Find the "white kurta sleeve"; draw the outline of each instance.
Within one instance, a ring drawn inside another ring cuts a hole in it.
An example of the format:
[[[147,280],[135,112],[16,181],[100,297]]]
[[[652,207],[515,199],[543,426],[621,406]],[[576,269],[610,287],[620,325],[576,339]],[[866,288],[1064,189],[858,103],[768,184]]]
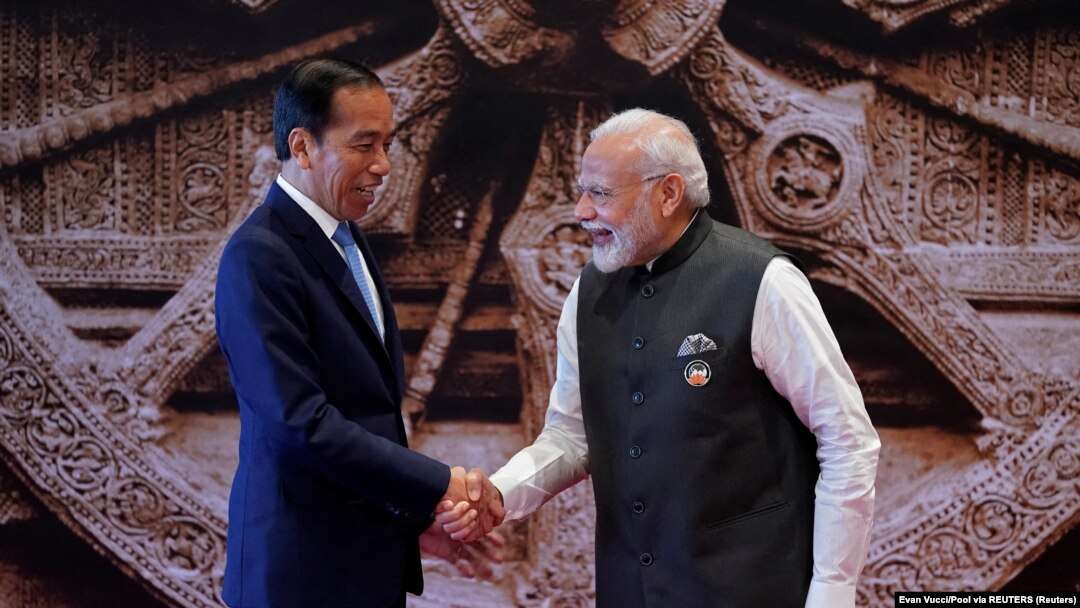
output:
[[[519,519],[529,515],[561,491],[587,478],[588,474],[588,455],[580,401],[577,332],[578,281],[575,282],[564,304],[557,330],[557,348],[556,379],[551,391],[544,427],[533,444],[522,449],[490,478],[502,494],[508,519]]]
[[[790,402],[797,416],[815,436],[818,445],[816,453],[821,472],[816,486],[813,544],[813,573],[805,608],[841,608],[854,606],[856,583],[868,551],[873,515],[876,470],[880,442],[867,414],[861,393],[808,280],[788,259],[778,257],[771,261],[764,274],[756,303],[751,338],[754,363],[764,371],[775,389]]]

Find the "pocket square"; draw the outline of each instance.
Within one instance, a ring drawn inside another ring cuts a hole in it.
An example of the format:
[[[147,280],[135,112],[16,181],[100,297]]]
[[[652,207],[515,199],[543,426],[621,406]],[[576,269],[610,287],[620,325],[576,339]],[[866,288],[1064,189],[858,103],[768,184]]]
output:
[[[717,350],[717,346],[714,341],[705,336],[704,334],[698,333],[686,337],[678,350],[677,357]]]

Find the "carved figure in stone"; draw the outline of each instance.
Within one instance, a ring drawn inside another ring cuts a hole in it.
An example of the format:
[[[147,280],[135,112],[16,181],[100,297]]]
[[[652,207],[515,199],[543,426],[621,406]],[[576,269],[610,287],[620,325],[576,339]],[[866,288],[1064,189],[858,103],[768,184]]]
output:
[[[807,136],[799,136],[792,142],[787,142],[774,152],[775,162],[770,164],[770,169],[773,191],[781,200],[795,208],[811,211],[828,203],[834,196],[840,181],[842,170],[835,151]]]

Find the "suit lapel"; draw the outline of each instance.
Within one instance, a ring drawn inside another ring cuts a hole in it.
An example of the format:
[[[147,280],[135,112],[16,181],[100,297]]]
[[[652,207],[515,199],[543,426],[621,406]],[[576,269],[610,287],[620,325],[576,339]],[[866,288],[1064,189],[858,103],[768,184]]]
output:
[[[281,217],[287,229],[302,241],[304,247],[323,269],[331,283],[344,293],[354,309],[362,317],[367,328],[377,342],[383,343],[379,336],[377,327],[347,264],[313,218],[309,215],[274,182],[266,198],[266,204]],[[393,309],[386,294],[380,277],[365,242],[361,249],[364,254],[376,283],[383,305],[384,311]],[[390,356],[384,343],[383,350],[392,363],[395,359]],[[395,367],[400,379],[401,371],[395,362]],[[390,325],[387,321],[387,338],[390,334]],[[354,237],[359,230],[353,230]],[[362,239],[357,239],[358,245]]]

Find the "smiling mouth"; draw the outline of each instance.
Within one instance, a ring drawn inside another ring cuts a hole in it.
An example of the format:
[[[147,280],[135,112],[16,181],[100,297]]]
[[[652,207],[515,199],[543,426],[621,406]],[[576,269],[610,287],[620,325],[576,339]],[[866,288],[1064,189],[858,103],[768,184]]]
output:
[[[611,230],[595,225],[582,224],[582,227],[594,240],[603,239],[613,234]]]
[[[359,187],[355,190],[362,195],[367,196],[374,196],[375,191],[378,185],[373,185],[371,186]]]

